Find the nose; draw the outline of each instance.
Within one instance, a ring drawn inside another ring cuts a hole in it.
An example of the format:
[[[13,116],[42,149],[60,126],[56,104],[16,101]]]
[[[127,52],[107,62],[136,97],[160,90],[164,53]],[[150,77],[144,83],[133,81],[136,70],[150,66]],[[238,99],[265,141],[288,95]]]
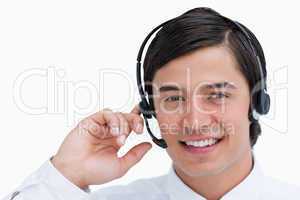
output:
[[[183,122],[185,130],[189,129],[190,130],[205,130],[211,126],[213,116],[211,111],[205,110],[204,110],[202,105],[201,107],[201,102],[198,101],[197,103],[195,100],[193,104],[192,102],[189,108],[190,109],[187,109],[183,118]]]

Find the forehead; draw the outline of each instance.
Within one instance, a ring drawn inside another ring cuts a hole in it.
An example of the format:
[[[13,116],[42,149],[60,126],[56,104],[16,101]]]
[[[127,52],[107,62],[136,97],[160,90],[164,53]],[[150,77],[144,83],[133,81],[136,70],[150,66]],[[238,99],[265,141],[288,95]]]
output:
[[[196,50],[190,53],[177,58],[169,62],[164,66],[157,71],[154,77],[153,82],[156,88],[166,85],[176,84],[180,88],[186,88],[188,83],[190,87],[195,87],[200,84],[208,84],[228,82],[234,85],[238,88],[247,88],[248,86],[244,76],[240,71],[238,64],[236,60],[231,52],[227,47],[223,46],[214,46]]]

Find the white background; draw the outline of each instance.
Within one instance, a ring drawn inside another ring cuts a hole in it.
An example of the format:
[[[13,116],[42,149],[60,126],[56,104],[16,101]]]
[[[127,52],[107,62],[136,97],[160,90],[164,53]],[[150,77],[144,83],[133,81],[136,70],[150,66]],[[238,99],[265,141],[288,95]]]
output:
[[[0,167],[0,197],[12,191],[21,181],[55,153],[63,139],[78,119],[105,107],[128,112],[137,101],[137,92],[135,86],[135,67],[136,55],[140,44],[148,32],[157,25],[194,7],[208,6],[226,16],[241,22],[253,31],[263,46],[267,60],[270,83],[269,91],[272,98],[272,105],[270,114],[262,118],[263,133],[255,147],[255,153],[266,174],[300,186],[300,164],[299,157],[300,147],[299,143],[300,139],[298,116],[299,91],[297,87],[299,67],[299,26],[295,19],[300,18],[297,5],[291,1],[192,1],[157,0],[147,1],[50,1],[32,0],[22,1],[11,0],[0,2],[0,49],[1,99],[0,108],[1,112]],[[139,164],[121,179],[108,184],[124,184],[135,179],[165,174],[170,166],[170,160],[164,150],[154,147]],[[25,72],[32,72],[33,68],[49,74],[53,71],[57,74],[55,87],[64,86],[70,92],[51,93],[52,89],[47,86],[47,76],[32,76],[24,81],[21,88],[23,101],[27,106],[38,107],[48,107],[48,111],[33,115],[34,109],[25,110],[14,88]],[[101,78],[99,73],[105,69],[123,71],[123,77],[110,73]],[[150,140],[145,131],[145,136],[137,139]],[[89,89],[82,87],[88,83],[93,86]],[[130,142],[137,142],[134,136]],[[133,99],[131,93],[135,94]]]

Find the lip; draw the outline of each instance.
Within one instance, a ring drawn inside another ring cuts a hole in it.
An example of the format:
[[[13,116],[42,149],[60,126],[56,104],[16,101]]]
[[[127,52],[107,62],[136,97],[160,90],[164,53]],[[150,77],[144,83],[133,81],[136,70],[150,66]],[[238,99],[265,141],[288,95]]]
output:
[[[181,142],[179,142],[181,146],[182,146],[185,151],[192,154],[205,155],[214,151],[224,142],[225,138],[225,137],[217,139],[220,140],[215,144],[210,146],[204,147],[198,147],[190,146],[186,145]],[[188,140],[184,140],[184,141],[188,141],[201,140],[204,138],[208,139],[214,137],[201,137],[201,139],[198,139],[199,137],[198,138],[193,140],[194,139],[189,138]],[[216,139],[218,138],[213,138]]]

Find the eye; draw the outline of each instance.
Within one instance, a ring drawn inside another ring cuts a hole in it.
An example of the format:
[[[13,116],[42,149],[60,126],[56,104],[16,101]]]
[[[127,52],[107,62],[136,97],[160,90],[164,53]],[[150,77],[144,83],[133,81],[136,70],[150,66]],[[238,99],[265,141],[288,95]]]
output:
[[[218,100],[227,98],[230,96],[228,94],[220,92],[216,93],[211,93],[208,97],[207,99],[210,100],[214,100],[214,99]]]
[[[185,99],[185,98],[181,96],[171,96],[169,97],[168,97],[164,100],[167,102],[171,102],[183,100],[182,101],[186,100]]]

